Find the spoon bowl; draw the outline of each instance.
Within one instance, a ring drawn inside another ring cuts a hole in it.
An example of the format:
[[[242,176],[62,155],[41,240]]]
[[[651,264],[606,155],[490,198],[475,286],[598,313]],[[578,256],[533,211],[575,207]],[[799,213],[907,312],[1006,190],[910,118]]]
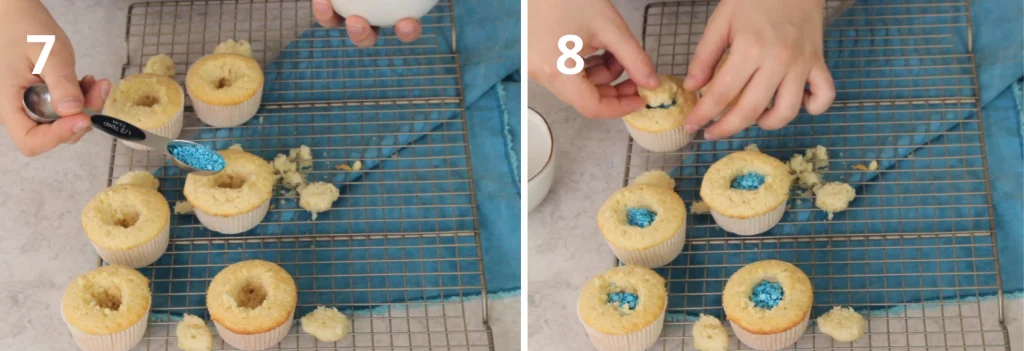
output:
[[[51,123],[60,118],[52,106],[50,93],[47,86],[42,83],[31,85],[25,92],[23,98],[23,106],[28,117],[38,123]]]

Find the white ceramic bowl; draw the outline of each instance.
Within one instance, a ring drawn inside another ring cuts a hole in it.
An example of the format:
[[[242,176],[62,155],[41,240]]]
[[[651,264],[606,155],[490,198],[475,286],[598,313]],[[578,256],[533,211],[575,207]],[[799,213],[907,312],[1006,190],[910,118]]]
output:
[[[400,20],[406,18],[419,19],[428,13],[440,0],[332,0],[334,10],[343,17],[356,16],[364,17],[373,26],[389,27],[393,26]]]
[[[555,151],[553,141],[553,134],[545,119],[533,109],[529,109],[528,118],[528,172],[529,176],[528,185],[528,211],[533,211],[546,197],[554,180],[555,168]]]

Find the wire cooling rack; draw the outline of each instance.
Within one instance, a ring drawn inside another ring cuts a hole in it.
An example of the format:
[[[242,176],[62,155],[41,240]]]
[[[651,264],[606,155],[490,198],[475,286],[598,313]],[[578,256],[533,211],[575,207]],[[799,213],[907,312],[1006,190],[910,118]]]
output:
[[[794,348],[822,350],[1005,350],[1009,348],[1008,333],[1003,323],[1001,287],[974,59],[971,49],[969,5],[964,1],[899,1],[828,2],[825,55],[837,87],[836,104],[821,116],[799,115],[787,128],[769,132],[754,126],[726,141],[697,141],[678,153],[651,153],[631,141],[628,146],[624,185],[648,169],[668,171],[677,181],[676,190],[690,207],[698,199],[701,177],[714,161],[749,144],[757,144],[763,152],[783,160],[819,144],[826,147],[831,158],[824,180],[847,182],[857,190],[857,200],[831,220],[813,205],[813,198],[793,197],[781,223],[766,234],[742,238],[722,231],[708,215],[690,215],[687,230],[688,242],[679,258],[658,271],[668,279],[670,319],[655,350],[692,349],[692,323],[686,318],[702,313],[724,318],[720,294],[729,276],[744,265],[764,259],[781,259],[795,264],[810,276],[815,292],[812,319],[839,304],[869,314],[867,334],[853,343],[838,343],[812,326]],[[643,44],[660,73],[683,75],[716,1],[688,1],[650,4],[645,10]],[[853,165],[866,165],[875,160],[881,166],[872,172],[853,169]],[[733,337],[730,349],[745,348]]]
[[[374,49],[360,49],[347,42],[344,29],[325,29],[314,24],[309,0],[209,0],[136,3],[129,9],[126,35],[127,55],[122,75],[139,74],[150,56],[166,53],[176,62],[178,81],[183,83],[187,68],[226,39],[249,40],[267,78],[263,101],[257,116],[240,128],[213,128],[199,122],[187,101],[183,137],[221,150],[235,144],[268,160],[302,144],[312,147],[315,162],[308,181],[328,181],[340,186],[341,198],[315,221],[296,205],[297,196],[275,193],[269,214],[257,228],[239,235],[226,236],[208,231],[191,215],[173,215],[171,222],[171,241],[167,253],[152,265],[139,270],[152,280],[154,317],[138,350],[177,350],[173,319],[184,312],[210,319],[205,307],[205,292],[212,277],[227,265],[246,259],[262,259],[277,263],[293,275],[300,293],[296,319],[320,305],[334,306],[352,318],[352,334],[338,343],[320,343],[295,326],[276,350],[493,350],[493,341],[486,314],[486,295],[458,59],[455,51],[454,4],[444,0],[423,18],[423,38],[411,44],[400,43],[392,30],[384,29]],[[184,177],[159,153],[137,151],[115,142],[111,146],[109,183],[130,170],[146,169],[154,172],[161,181],[161,191],[172,205],[181,200]],[[350,165],[359,160],[365,167],[356,173],[337,169],[340,164]],[[215,350],[234,349],[216,337]],[[464,300],[480,294],[481,300]]]

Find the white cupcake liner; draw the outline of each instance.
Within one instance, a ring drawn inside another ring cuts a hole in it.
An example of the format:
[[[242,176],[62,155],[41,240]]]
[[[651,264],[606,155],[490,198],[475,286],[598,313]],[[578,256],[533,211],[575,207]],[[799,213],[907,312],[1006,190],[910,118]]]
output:
[[[712,209],[711,213],[716,223],[724,230],[731,233],[742,236],[749,236],[761,234],[773,228],[781,219],[786,209],[786,202],[782,202],[778,207],[769,212],[759,216],[743,219],[729,217]]]
[[[233,216],[225,217],[215,216],[204,212],[197,207],[194,210],[195,215],[204,226],[213,231],[228,235],[241,233],[249,230],[255,227],[262,222],[269,209],[270,201],[269,199],[255,209],[245,213]]]
[[[79,330],[69,323],[63,313],[63,308],[61,308],[63,318],[71,333],[73,338],[78,346],[82,351],[129,351],[138,344],[144,336],[148,324],[149,312],[148,310],[138,322],[126,329],[109,335],[93,335]]]
[[[220,337],[227,343],[237,349],[251,351],[268,349],[280,343],[288,334],[293,323],[294,311],[283,324],[267,332],[256,334],[238,334],[228,329],[214,320],[215,327]]]
[[[730,322],[733,331],[736,336],[744,345],[757,350],[767,351],[784,349],[796,343],[805,334],[809,321],[810,313],[808,312],[807,316],[803,319],[801,323],[790,329],[779,333],[763,335],[753,334]]]
[[[684,217],[681,229],[669,239],[662,243],[647,249],[641,250],[631,250],[615,246],[612,242],[608,242],[610,248],[618,259],[627,264],[636,265],[651,268],[655,268],[663,266],[669,263],[679,256],[685,243],[686,235],[686,222]]]
[[[687,133],[684,126],[680,126],[671,130],[660,132],[648,132],[632,127],[629,123],[625,123],[628,131],[638,145],[652,152],[670,152],[679,150],[689,144],[693,137],[693,134]]]
[[[155,238],[137,247],[126,250],[114,250],[105,248],[92,242],[94,248],[102,259],[108,263],[125,265],[134,268],[141,268],[149,265],[158,260],[165,252],[168,246],[169,240],[169,226],[166,226]]]
[[[263,93],[262,85],[259,90],[251,98],[240,104],[227,106],[208,104],[196,98],[189,93],[192,103],[194,109],[198,118],[203,122],[211,126],[220,128],[240,126],[255,116],[259,108]]]
[[[628,334],[618,335],[606,334],[592,328],[583,322],[584,327],[590,340],[597,350],[602,351],[643,351],[654,345],[662,332],[666,313],[663,311],[656,321],[650,325],[638,331]]]

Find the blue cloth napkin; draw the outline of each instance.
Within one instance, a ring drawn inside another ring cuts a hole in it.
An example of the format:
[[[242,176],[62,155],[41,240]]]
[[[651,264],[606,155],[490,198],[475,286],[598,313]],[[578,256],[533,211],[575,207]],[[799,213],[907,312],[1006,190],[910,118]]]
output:
[[[154,281],[154,310],[203,314],[208,281],[225,266],[245,259],[262,259],[278,263],[293,275],[299,290],[300,315],[320,304],[361,312],[388,303],[473,297],[479,295],[485,285],[490,292],[516,292],[520,286],[519,183],[519,112],[520,22],[518,1],[456,1],[455,18],[458,29],[457,51],[450,31],[452,19],[444,3],[423,19],[425,31],[419,42],[401,44],[387,28],[375,48],[359,49],[347,41],[345,32],[314,27],[289,44],[276,59],[265,65],[264,108],[248,123],[237,128],[202,129],[195,141],[221,150],[235,143],[268,160],[299,145],[311,146],[315,161],[308,181],[325,181],[338,185],[343,195],[330,211],[320,213],[317,220],[298,206],[295,196],[277,196],[271,201],[274,208],[256,229],[230,238],[289,236],[309,236],[309,240],[281,240],[269,238],[256,242],[220,243],[178,241],[155,265],[141,270]],[[201,227],[193,216],[174,216],[171,236],[175,239],[224,237]],[[170,201],[182,200],[183,175],[174,167],[165,167],[156,172],[163,179],[161,190]],[[363,162],[361,171],[334,172],[337,163]],[[475,234],[474,212],[479,220],[479,240]],[[486,278],[480,272],[481,259],[487,266]],[[374,102],[344,104],[354,100]],[[409,236],[404,233],[437,233]],[[349,234],[330,238],[321,235]],[[476,203],[469,194],[476,190]]]
[[[837,213],[830,222],[825,213],[814,208],[812,199],[795,199],[779,225],[761,236],[779,239],[774,241],[734,243],[710,242],[689,243],[686,252],[661,273],[670,278],[670,291],[685,291],[689,294],[669,300],[674,312],[694,313],[721,304],[720,292],[727,278],[744,264],[766,259],[781,259],[795,264],[812,276],[817,306],[848,305],[866,309],[884,309],[907,303],[990,296],[996,293],[1000,277],[991,235],[933,236],[928,233],[997,231],[1004,291],[1017,291],[1021,289],[1020,241],[1020,169],[1019,112],[1010,109],[1006,88],[1020,77],[1020,32],[1007,33],[1006,22],[995,21],[983,14],[1004,11],[1000,16],[1018,24],[1020,3],[988,2],[973,8],[973,46],[981,72],[980,97],[973,88],[974,63],[968,55],[967,9],[962,4],[909,6],[913,1],[861,1],[832,23],[825,33],[826,58],[837,83],[839,101],[945,98],[930,104],[834,107],[822,116],[799,115],[787,128],[774,132],[751,127],[730,140],[700,143],[673,173],[682,179],[677,188],[699,189],[701,177],[713,161],[755,142],[763,151],[782,160],[820,144],[830,149],[831,159],[825,181],[844,181],[855,187],[858,197],[845,212]],[[710,216],[695,216],[689,238],[718,238],[731,236],[714,227]],[[982,153],[987,151],[995,213],[989,211]],[[982,105],[987,150],[981,148],[981,127],[975,110]],[[851,166],[879,160],[878,171],[855,171]],[[857,235],[851,239],[813,240],[821,233]],[[696,189],[679,194],[688,202],[699,199]],[[863,237],[874,233],[904,233],[898,237]],[[995,228],[988,218],[995,216]]]

